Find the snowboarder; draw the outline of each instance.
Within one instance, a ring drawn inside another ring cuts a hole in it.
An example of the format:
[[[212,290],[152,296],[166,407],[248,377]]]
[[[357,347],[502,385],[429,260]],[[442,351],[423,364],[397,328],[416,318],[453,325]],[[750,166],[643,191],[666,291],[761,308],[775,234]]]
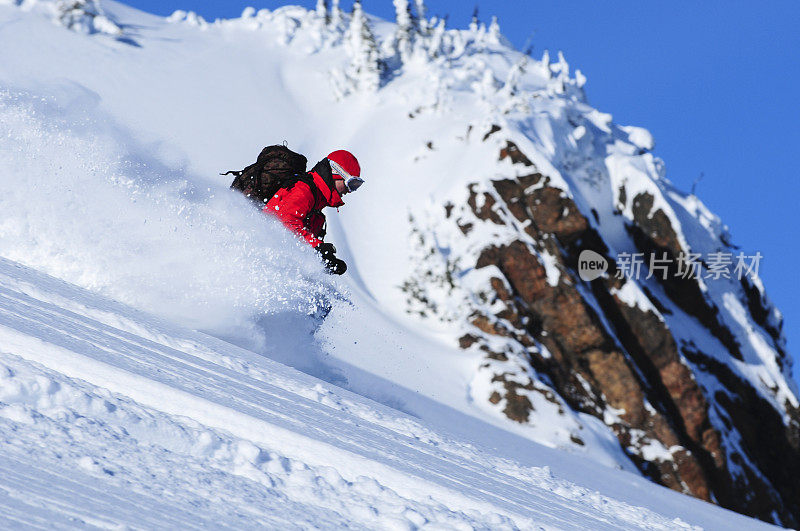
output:
[[[276,216],[285,226],[304,239],[319,252],[328,271],[333,274],[341,275],[347,270],[346,263],[335,256],[336,248],[330,243],[324,242],[326,219],[321,210],[325,207],[339,207],[343,205],[342,196],[358,189],[363,183],[360,166],[354,155],[345,150],[338,150],[331,153],[315,165],[305,176],[311,179],[300,179],[288,186],[279,189],[265,204],[262,210]]]

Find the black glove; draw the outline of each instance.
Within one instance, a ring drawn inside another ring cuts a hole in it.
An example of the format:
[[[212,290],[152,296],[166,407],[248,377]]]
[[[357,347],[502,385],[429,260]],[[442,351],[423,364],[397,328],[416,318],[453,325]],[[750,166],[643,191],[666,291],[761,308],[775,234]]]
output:
[[[327,271],[331,274],[341,275],[346,272],[347,266],[345,262],[335,256],[336,247],[329,243],[322,243],[315,248],[320,254]]]
[[[323,256],[329,255],[333,255],[336,253],[336,249],[334,245],[330,243],[324,242],[318,245],[315,249]]]

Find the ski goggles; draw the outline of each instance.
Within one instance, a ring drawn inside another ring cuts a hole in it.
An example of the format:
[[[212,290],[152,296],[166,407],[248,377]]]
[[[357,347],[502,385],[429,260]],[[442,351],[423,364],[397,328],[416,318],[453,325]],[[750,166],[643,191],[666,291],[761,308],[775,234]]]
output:
[[[337,163],[329,159],[328,159],[332,172],[340,176],[345,182],[346,187],[349,192],[353,192],[359,188],[364,182],[362,178],[351,175],[346,171]]]

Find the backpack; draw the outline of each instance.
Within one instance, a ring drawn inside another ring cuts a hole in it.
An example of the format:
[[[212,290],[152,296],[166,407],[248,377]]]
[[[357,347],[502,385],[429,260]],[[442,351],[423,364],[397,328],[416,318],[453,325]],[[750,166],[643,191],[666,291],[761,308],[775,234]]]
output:
[[[301,180],[313,187],[312,181],[306,174],[307,157],[292,151],[284,145],[272,145],[264,148],[258,156],[257,161],[240,171],[229,171],[220,175],[234,174],[235,178],[229,188],[237,190],[255,202],[264,205],[279,189],[289,187]]]

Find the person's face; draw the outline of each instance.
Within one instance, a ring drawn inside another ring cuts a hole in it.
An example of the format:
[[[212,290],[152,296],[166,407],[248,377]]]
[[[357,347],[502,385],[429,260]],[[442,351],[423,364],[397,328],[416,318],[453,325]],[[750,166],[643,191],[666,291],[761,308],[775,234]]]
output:
[[[343,179],[335,179],[334,182],[335,185],[338,193],[343,196],[344,195],[348,193],[349,193],[349,191]]]

